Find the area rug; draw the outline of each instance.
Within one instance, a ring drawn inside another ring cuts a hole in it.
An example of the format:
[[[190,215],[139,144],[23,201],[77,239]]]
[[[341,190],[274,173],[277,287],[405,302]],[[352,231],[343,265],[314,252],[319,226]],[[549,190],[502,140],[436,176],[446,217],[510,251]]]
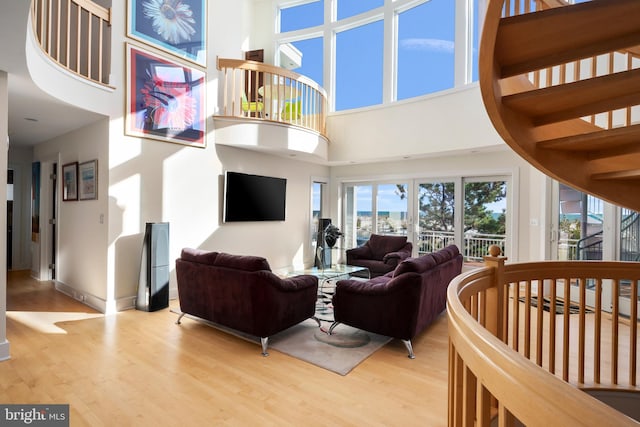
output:
[[[322,331],[316,322],[310,318],[301,323],[270,337],[269,341],[268,350],[280,352],[344,376],[391,340],[389,337],[367,332],[342,324],[337,326],[329,336],[325,331],[329,324],[324,321]],[[251,336],[193,316],[185,315],[189,318],[260,345],[259,337]],[[172,312],[180,314],[177,310],[171,309]]]

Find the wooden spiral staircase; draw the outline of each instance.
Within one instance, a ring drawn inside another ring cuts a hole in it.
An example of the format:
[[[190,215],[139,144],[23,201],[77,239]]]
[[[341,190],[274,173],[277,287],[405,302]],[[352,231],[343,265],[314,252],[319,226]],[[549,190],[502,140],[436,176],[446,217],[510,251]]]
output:
[[[485,106],[494,126],[508,145],[531,164],[546,174],[573,187],[618,205],[640,211],[640,0],[596,0],[575,4],[560,0],[488,0],[480,48],[480,86]]]

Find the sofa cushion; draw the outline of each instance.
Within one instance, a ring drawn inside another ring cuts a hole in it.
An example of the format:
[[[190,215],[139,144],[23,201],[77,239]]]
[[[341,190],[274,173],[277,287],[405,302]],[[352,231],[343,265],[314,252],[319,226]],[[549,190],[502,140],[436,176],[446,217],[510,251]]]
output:
[[[419,257],[413,258],[408,258],[401,262],[396,268],[393,273],[393,278],[401,274],[409,272],[423,273],[425,271],[437,265],[436,261],[432,255],[433,254],[426,254]]]
[[[271,271],[268,261],[263,257],[243,255],[235,255],[224,253],[219,253],[215,259],[213,265],[216,266],[229,268],[246,271],[263,271],[261,270]]]
[[[391,236],[372,234],[367,243],[371,249],[373,257],[373,259],[380,260],[388,253],[397,251],[403,248],[407,241],[407,236]]]
[[[181,252],[181,259],[187,261],[203,264],[213,265],[214,262],[218,254],[217,252],[203,250],[199,249],[187,248],[183,248]]]

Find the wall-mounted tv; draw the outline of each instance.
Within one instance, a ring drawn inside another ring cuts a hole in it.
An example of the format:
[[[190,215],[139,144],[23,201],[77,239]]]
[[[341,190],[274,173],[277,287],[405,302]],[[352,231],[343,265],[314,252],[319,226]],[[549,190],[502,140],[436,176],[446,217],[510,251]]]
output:
[[[261,221],[284,221],[286,206],[286,179],[226,171],[224,186],[224,222]]]

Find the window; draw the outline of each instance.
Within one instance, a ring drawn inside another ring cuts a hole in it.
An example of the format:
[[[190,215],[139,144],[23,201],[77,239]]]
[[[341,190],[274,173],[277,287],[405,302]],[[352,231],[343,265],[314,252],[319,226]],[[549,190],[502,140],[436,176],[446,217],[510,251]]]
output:
[[[302,56],[301,66],[293,69],[297,73],[309,77],[321,86],[323,86],[323,37],[318,37],[291,42],[289,43],[302,53]]]
[[[326,204],[325,199],[328,197],[326,189],[327,185],[327,180],[317,178],[312,180],[311,187],[311,201],[310,244],[313,251],[317,246],[318,227],[319,219],[323,217]]]
[[[288,32],[322,25],[324,20],[324,0],[315,0],[299,5],[280,9],[280,32]]]
[[[448,0],[432,0],[403,12],[398,15],[397,99],[400,100],[448,89],[454,87],[454,36],[455,2]]]
[[[384,5],[384,0],[338,0],[337,5],[337,19],[339,20],[353,16]]]
[[[487,253],[490,245],[498,245],[506,255],[510,252],[510,235],[508,231],[508,193],[510,178],[506,176],[490,177],[455,177],[447,179],[419,179],[389,183],[343,184],[345,248],[360,246],[368,240],[371,234],[404,235],[412,242],[417,256],[436,251],[452,244],[457,244],[466,262],[480,262]]]
[[[303,53],[303,66],[296,71],[311,78],[330,91],[331,111],[337,111],[372,106],[434,93],[477,80],[477,59],[483,0],[336,0],[332,1],[276,0],[281,6],[279,10],[280,28],[276,40],[277,44],[291,43]],[[471,28],[456,28],[457,23]],[[308,62],[312,62],[312,70],[307,69]],[[454,55],[455,51],[466,53]],[[325,21],[324,16],[333,18]],[[461,34],[468,37],[454,37]]]
[[[449,182],[435,181],[433,182],[419,183],[417,187],[418,224],[417,249],[419,255],[429,253],[443,248],[455,242],[455,182]]]
[[[374,105],[382,103],[383,42],[383,21],[377,21],[338,33],[336,37],[336,80],[335,107],[336,111]]]
[[[473,0],[472,21],[472,41],[471,46],[472,50],[471,55],[471,62],[472,66],[471,75],[472,82],[478,81],[479,77],[478,69],[479,49],[479,42],[481,31],[480,31],[482,23],[479,20],[479,2],[482,0]]]

